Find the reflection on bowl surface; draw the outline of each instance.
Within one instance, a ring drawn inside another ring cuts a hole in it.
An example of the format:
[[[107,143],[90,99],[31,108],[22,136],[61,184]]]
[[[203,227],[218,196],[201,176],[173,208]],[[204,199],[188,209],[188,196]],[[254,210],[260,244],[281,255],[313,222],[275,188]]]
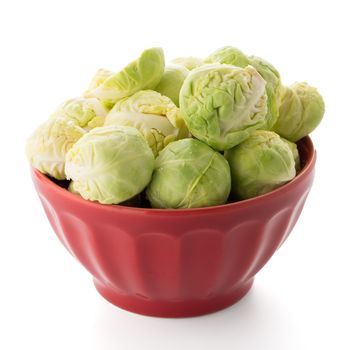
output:
[[[79,260],[93,276],[96,288],[110,302],[120,307],[137,313],[165,317],[182,317],[199,315],[219,310],[233,304],[246,294],[252,285],[254,276],[263,266],[288,236],[299,217],[313,181],[316,158],[311,139],[307,137],[298,142],[298,146],[303,165],[302,171],[289,183],[267,194],[247,200],[214,207],[191,209],[171,210],[136,208],[114,205],[104,205],[87,201],[63,188],[35,169],[32,170],[33,181],[48,218],[56,234],[68,251]]]

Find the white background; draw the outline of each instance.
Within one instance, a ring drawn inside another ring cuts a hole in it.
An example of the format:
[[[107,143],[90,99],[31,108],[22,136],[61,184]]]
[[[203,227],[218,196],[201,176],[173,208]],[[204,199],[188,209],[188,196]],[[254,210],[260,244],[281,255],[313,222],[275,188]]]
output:
[[[297,349],[349,349],[350,286],[349,171],[349,105],[350,97],[349,12],[346,8],[347,1],[201,1],[97,1],[5,1],[0,4],[0,101],[1,234],[0,239],[0,348],[5,350],[16,349],[97,349],[101,350],[118,349],[241,349],[278,350]],[[94,289],[90,276],[63,248],[55,236],[45,216],[31,182],[28,165],[24,155],[25,140],[37,125],[46,118],[64,100],[79,94],[85,89],[96,69],[104,67],[116,70],[136,57],[145,47],[163,46],[168,60],[177,56],[188,55],[203,57],[222,45],[234,45],[247,53],[261,56],[272,62],[279,70],[285,84],[306,81],[319,88],[326,102],[326,113],[322,124],[312,135],[318,156],[315,182],[300,219],[288,240],[257,276],[253,289],[241,302],[223,311],[207,316],[188,319],[163,319],[139,316],[121,310],[104,301]]]

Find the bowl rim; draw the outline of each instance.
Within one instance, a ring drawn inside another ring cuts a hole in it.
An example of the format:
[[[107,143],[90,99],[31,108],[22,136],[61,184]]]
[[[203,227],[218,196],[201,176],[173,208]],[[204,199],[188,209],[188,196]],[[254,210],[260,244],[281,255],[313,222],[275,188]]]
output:
[[[78,195],[70,192],[66,189],[53,182],[48,176],[31,166],[32,177],[38,182],[42,184],[51,191],[71,202],[77,202],[78,204],[96,209],[115,212],[143,213],[149,215],[149,214],[163,216],[164,214],[169,215],[179,214],[183,215],[185,214],[214,213],[241,208],[248,206],[252,206],[281,195],[286,192],[288,192],[305,179],[309,173],[313,170],[316,159],[316,152],[310,137],[306,136],[296,143],[302,142],[311,155],[306,161],[300,173],[292,180],[278,188],[262,195],[247,199],[215,206],[202,207],[198,208],[168,209],[146,208],[124,206],[116,204],[104,204],[94,201],[89,201]]]

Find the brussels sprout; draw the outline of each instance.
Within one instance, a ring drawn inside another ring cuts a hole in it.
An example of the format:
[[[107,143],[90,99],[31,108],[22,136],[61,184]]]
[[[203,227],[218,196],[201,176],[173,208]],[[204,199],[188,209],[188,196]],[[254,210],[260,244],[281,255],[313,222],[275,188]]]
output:
[[[300,172],[301,168],[301,164],[299,152],[297,147],[296,143],[290,141],[281,137],[282,140],[287,143],[290,148],[292,152],[295,163],[295,167],[297,175]]]
[[[219,49],[214,52],[203,61],[206,63],[215,63],[228,64],[244,68],[245,67],[249,64],[249,61],[247,57],[243,52],[236,48],[228,46],[226,46]]]
[[[248,65],[253,66],[266,82],[267,104],[268,111],[266,117],[266,124],[263,129],[270,130],[277,120],[280,100],[281,90],[282,87],[279,73],[270,63],[256,56],[250,56],[248,57],[238,49],[230,46],[225,46],[211,54],[205,61],[205,63],[217,63],[228,64],[244,68]]]
[[[53,115],[53,117],[62,117],[70,119],[76,122],[80,126],[88,130],[94,127],[103,125],[105,117],[107,114],[107,109],[103,106],[99,100],[95,98],[91,98],[77,97],[78,98],[71,99],[63,103]]]
[[[131,96],[118,101],[109,113],[105,121],[105,125],[126,125],[135,127],[143,134],[156,157],[160,150],[164,148],[168,143],[178,139],[184,138],[189,136],[189,132],[178,108],[169,98],[155,91],[148,90],[138,92]]]
[[[66,156],[65,170],[68,178],[73,180],[69,188],[72,192],[78,193],[85,199],[96,201],[105,204],[117,204],[132,198],[143,190],[147,185],[151,179],[152,172],[154,167],[154,156],[141,134],[134,128],[123,126],[107,126],[103,127],[98,127],[85,134],[69,151]]]
[[[96,87],[85,94],[88,97],[95,97],[101,100],[106,106],[110,108],[119,100],[127,96],[129,96],[140,90],[147,89],[153,89],[159,83],[164,71],[164,56],[162,48],[152,48],[144,51],[139,58],[128,65],[122,70],[109,76]]]
[[[147,195],[153,208],[188,208],[203,207],[224,204],[227,200],[230,190],[230,169],[228,163],[220,153],[216,152],[207,145],[195,139],[183,139],[169,144],[166,148],[162,150],[156,160],[155,167],[151,182],[147,189]]]
[[[325,108],[324,102],[322,97],[318,92],[316,88],[310,86],[306,83],[296,83],[288,87],[284,87],[283,92],[282,99],[279,111],[279,117],[273,128],[273,130],[285,138],[291,141],[296,142],[313,131],[318,126],[322,119],[324,114]]]
[[[254,197],[268,192],[284,184],[294,178],[296,174],[296,169],[293,151],[289,144],[282,140],[279,135],[271,131],[264,131],[260,130],[254,132],[250,137],[237,146],[227,151],[225,155],[231,168],[232,190],[233,195],[240,199],[245,199]]]
[[[66,175],[64,170],[66,154],[76,141],[82,137],[86,132],[75,121],[60,117],[56,117],[49,119],[38,127],[27,141],[26,148],[26,154],[31,164],[40,171],[45,174],[47,174],[59,180],[65,179]]]
[[[182,66],[189,70],[192,70],[201,66],[204,64],[203,60],[199,58],[188,56],[190,57],[180,57],[173,59],[170,63]]]
[[[139,130],[151,148],[155,156],[170,142],[174,141],[182,135],[179,135],[179,130],[172,125],[166,117],[157,115],[133,112],[119,112],[112,110],[106,118],[105,123],[106,126],[113,125],[121,125],[133,127]]]
[[[130,207],[147,207],[143,201],[143,192],[142,192],[123,202],[118,203],[118,205]],[[75,190],[75,183],[74,181],[70,181],[68,186],[68,190],[73,193],[80,195],[78,191]]]
[[[102,68],[95,73],[95,75],[91,81],[89,86],[88,91],[92,90],[100,86],[106,79],[110,77],[114,74],[112,71]]]
[[[205,142],[217,150],[226,150],[238,144],[248,137],[252,131],[262,128],[265,124],[267,111],[265,85],[265,81],[252,66],[248,66],[244,69],[224,64],[213,64],[204,66],[193,70],[186,79],[180,92],[180,109],[190,132],[197,138]]]
[[[104,125],[105,119],[106,118],[101,116],[97,116],[92,119],[91,119],[85,128],[88,131],[96,127],[100,127]]]
[[[276,122],[278,118],[279,112],[279,108],[281,96],[282,86],[279,72],[277,71],[275,67],[268,62],[258,57],[254,56],[249,56],[249,64],[253,66],[264,79],[266,82],[267,104],[268,110],[266,118],[266,124],[264,129],[271,130],[273,126]]]
[[[157,92],[152,90],[143,90],[145,91],[140,91],[129,97],[123,99],[116,103],[111,112],[126,112],[131,111],[158,115],[166,117],[169,121],[174,127],[179,128],[187,135],[188,131],[179,109],[168,96],[164,96]]]
[[[174,102],[176,106],[179,106],[179,93],[183,83],[190,70],[182,66],[178,65],[166,65],[164,73],[159,83],[154,89],[163,95],[168,97]]]

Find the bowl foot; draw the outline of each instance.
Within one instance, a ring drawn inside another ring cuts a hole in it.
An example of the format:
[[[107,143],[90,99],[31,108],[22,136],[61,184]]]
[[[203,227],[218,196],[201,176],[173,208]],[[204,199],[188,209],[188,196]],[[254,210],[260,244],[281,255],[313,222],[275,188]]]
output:
[[[96,280],[93,281],[97,290],[104,298],[114,305],[123,309],[136,313],[149,316],[164,317],[172,318],[179,317],[190,317],[203,315],[221,310],[230,306],[237,302],[247,294],[253,283],[253,278],[240,286],[229,294],[206,299],[202,299],[181,301],[169,301],[148,299],[137,295],[127,295],[121,294]]]

